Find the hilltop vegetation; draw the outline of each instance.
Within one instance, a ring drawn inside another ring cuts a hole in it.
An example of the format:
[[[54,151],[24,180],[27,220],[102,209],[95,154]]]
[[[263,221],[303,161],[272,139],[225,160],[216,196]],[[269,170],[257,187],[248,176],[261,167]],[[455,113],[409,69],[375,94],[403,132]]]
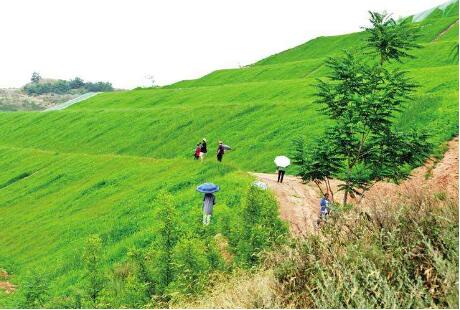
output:
[[[0,237],[0,266],[13,275],[12,281],[20,286],[18,291],[11,296],[0,295],[0,306],[95,307],[112,307],[167,306],[172,301],[199,293],[215,271],[222,272],[259,264],[260,252],[285,239],[286,228],[278,218],[276,204],[270,194],[248,188],[252,179],[244,171],[273,171],[273,156],[289,153],[294,136],[306,136],[306,148],[323,134],[329,122],[314,105],[317,79],[330,74],[324,63],[326,57],[338,55],[343,48],[358,51],[365,45],[366,34],[361,33],[319,38],[241,69],[220,70],[193,81],[185,81],[164,87],[100,94],[60,112],[0,113],[0,163],[4,173],[0,177]],[[420,86],[413,95],[414,101],[395,114],[395,128],[407,132],[413,127],[427,131],[433,144],[438,145],[458,134],[458,58],[452,57],[452,49],[458,45],[458,1],[443,12],[436,11],[423,21],[414,25],[422,34],[418,41],[422,48],[413,52],[415,58],[403,63],[410,77]],[[201,222],[202,197],[195,192],[196,185],[209,181],[221,186],[211,226],[203,230]],[[203,163],[192,159],[194,145],[204,136],[210,141],[209,158]],[[221,139],[235,150],[225,155],[222,166],[214,162],[213,147]],[[177,225],[173,240],[164,240]],[[359,239],[353,245],[362,246],[366,240]],[[296,265],[285,274],[297,273]],[[379,251],[388,245],[383,242]],[[342,305],[337,299],[333,305]],[[346,255],[353,256],[351,249]]]
[[[29,95],[39,95],[48,93],[63,94],[79,92],[79,93],[90,92],[109,92],[114,90],[110,82],[85,82],[82,78],[76,77],[71,80],[61,80],[63,79],[56,80],[46,79],[42,79],[39,73],[34,72],[31,78],[31,82],[27,84],[23,87],[23,91]]]
[[[42,79],[38,73],[34,72],[30,82],[19,89],[0,89],[0,111],[36,111],[43,110],[52,106],[74,99],[83,94],[89,92],[109,92],[114,90],[110,82],[86,82],[78,77],[71,80]]]

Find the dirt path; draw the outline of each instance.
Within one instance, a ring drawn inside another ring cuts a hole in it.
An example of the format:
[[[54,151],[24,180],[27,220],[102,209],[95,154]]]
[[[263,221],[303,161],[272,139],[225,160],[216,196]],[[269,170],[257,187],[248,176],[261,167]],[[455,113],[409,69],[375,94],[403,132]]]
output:
[[[285,176],[283,183],[277,183],[277,175],[273,174],[253,173],[258,179],[268,185],[269,188],[273,191],[277,198],[280,208],[280,214],[282,219],[286,220],[289,224],[291,232],[295,234],[303,234],[314,231],[315,223],[318,217],[318,208],[320,193],[319,195],[319,190],[315,189],[309,184],[303,184],[300,178],[292,176]]]
[[[458,137],[449,142],[449,148],[441,161],[428,160],[425,166],[415,169],[412,174],[410,179],[398,185],[383,182],[377,184],[367,193],[363,203],[371,203],[374,201],[387,201],[397,200],[402,192],[412,191],[418,188],[424,191],[434,193],[444,193],[448,196],[453,197],[458,197],[458,179],[459,175],[458,158],[458,152],[459,142]],[[319,202],[321,195],[317,187],[314,183],[303,184],[300,178],[292,176],[285,176],[284,183],[277,183],[277,176],[274,174],[252,173],[259,180],[267,184],[276,196],[280,207],[280,216],[289,223],[290,229],[293,234],[300,235],[315,232],[315,223],[318,218],[319,210]],[[336,190],[338,182],[332,181],[331,185],[335,193],[335,197],[336,201],[341,201],[342,197]]]

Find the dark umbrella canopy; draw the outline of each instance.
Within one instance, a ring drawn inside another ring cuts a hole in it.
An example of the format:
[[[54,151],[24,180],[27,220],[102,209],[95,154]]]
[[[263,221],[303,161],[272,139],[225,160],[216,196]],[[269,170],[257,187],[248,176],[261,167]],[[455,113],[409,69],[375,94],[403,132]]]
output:
[[[199,192],[204,193],[212,193],[216,192],[220,190],[220,188],[219,186],[212,183],[205,183],[200,185],[199,185],[196,190]]]

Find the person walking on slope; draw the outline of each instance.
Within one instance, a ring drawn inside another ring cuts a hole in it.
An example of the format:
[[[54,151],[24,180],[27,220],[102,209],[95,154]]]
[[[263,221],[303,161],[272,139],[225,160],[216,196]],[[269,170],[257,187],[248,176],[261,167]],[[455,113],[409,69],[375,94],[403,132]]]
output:
[[[330,211],[329,205],[330,203],[329,198],[329,194],[327,193],[325,193],[323,197],[320,201],[320,215],[318,221],[318,225],[322,220],[325,221],[327,220],[327,216],[329,215]]]
[[[207,140],[204,138],[203,138],[201,143],[200,152],[200,156],[201,160],[204,160],[207,154]]]
[[[283,181],[285,173],[286,167],[277,166],[279,167],[277,167],[278,175],[277,182],[279,183],[283,183]]]
[[[204,195],[203,204],[203,225],[209,225],[211,220],[211,216],[212,214],[213,208],[216,202],[215,195],[211,193],[207,193]]]
[[[196,146],[196,147],[194,155],[195,160],[198,160],[200,158],[201,154],[201,145],[199,142]]]
[[[225,149],[222,141],[219,141],[219,144],[217,150],[217,160],[220,162],[222,162],[222,159],[225,152]]]

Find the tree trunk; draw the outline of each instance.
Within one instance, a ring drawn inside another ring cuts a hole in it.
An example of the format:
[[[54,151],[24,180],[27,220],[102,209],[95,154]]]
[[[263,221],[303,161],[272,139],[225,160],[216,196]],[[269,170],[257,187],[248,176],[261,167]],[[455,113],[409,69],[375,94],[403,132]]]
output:
[[[320,191],[323,196],[324,196],[324,193],[321,187],[320,186],[320,182],[316,180],[313,182],[316,184]]]
[[[334,194],[331,187],[329,179],[326,176],[325,181],[328,193],[329,192],[331,196],[331,201],[334,202]]]
[[[348,191],[345,191],[343,201],[343,206],[345,206],[347,202]]]

